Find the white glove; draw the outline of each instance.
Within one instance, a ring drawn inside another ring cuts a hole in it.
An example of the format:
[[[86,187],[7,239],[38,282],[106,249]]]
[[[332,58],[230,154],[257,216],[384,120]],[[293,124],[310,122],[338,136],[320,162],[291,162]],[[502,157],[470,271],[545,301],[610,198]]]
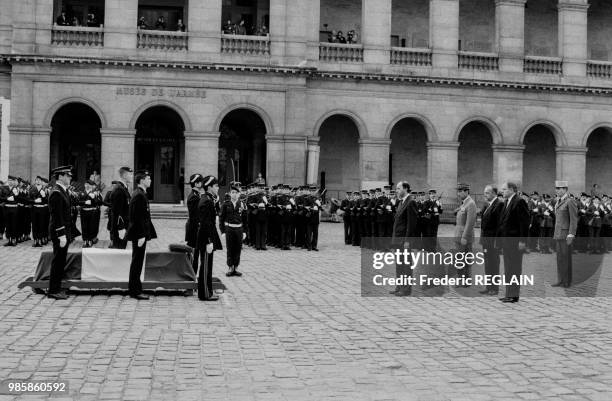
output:
[[[222,233],[221,237],[224,241],[226,237],[226,234],[224,233]]]
[[[122,229],[118,231],[119,236],[122,240],[125,237],[126,231],[125,229]]]
[[[7,200],[12,201],[14,201],[14,197],[12,196],[11,196],[7,198]]]
[[[19,190],[17,188],[13,188],[12,192],[14,195],[18,195],[19,194]]]
[[[313,210],[317,211],[319,209],[317,208],[319,207],[315,206],[314,205]]]
[[[206,251],[209,255],[210,254],[213,252],[213,245],[214,244],[210,243],[206,245]]]
[[[433,207],[435,208],[433,209],[436,214],[438,212],[438,208],[437,207]]]
[[[538,212],[538,210],[539,209],[535,208],[534,207],[533,212]]]
[[[93,193],[89,193],[89,197],[93,199],[95,197],[95,193],[91,192]]]
[[[67,239],[65,235],[60,237],[59,236],[60,247],[62,248],[66,247],[67,243]]]
[[[242,240],[245,240],[247,236],[247,234],[245,233],[243,233]]]
[[[600,212],[599,214],[599,211],[595,211],[594,214],[598,216],[599,216]]]
[[[390,211],[391,210],[391,206],[388,205],[387,204],[386,209]]]
[[[544,213],[545,216],[549,216],[551,214],[547,211],[545,212]]]
[[[86,205],[91,205],[91,200],[88,200],[86,201],[85,202]]]
[[[39,198],[37,198],[36,200],[35,198],[35,203],[40,203],[43,201]]]
[[[143,246],[145,242],[145,238],[144,237],[139,239],[138,238],[138,243],[137,243],[139,248]]]

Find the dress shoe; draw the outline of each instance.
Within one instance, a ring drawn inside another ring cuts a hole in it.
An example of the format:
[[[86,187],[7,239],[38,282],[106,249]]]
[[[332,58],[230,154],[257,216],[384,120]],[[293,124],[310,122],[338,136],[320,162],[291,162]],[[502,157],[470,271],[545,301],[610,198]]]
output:
[[[493,296],[497,296],[498,294],[498,290],[489,290],[487,293],[487,295]]]
[[[219,299],[219,297],[215,295],[214,295],[212,296],[211,296],[207,298],[200,298],[201,301],[218,301]]]
[[[233,273],[233,275],[237,277],[241,277],[242,275],[242,273],[236,270],[234,270]]]
[[[557,283],[550,285],[553,287],[559,287],[563,286],[563,283],[561,282],[557,282]]]
[[[519,301],[519,298],[517,297],[506,297],[499,299],[504,303],[515,303]]]
[[[47,297],[50,298],[58,300],[64,300],[68,299],[68,295],[67,295],[63,292],[59,292],[57,293],[51,293],[47,294]]]
[[[483,294],[487,294],[489,293],[489,289],[486,289],[479,291],[479,293],[485,295]]]
[[[134,295],[130,295],[130,297],[131,297],[138,300],[149,300],[150,298],[149,296],[141,293],[141,294]]]
[[[234,272],[230,271],[229,271],[227,272],[226,273],[226,277],[229,277],[234,276]]]
[[[396,291],[395,296],[401,297],[410,296],[411,294],[411,292],[409,291],[401,290],[397,292]]]
[[[389,294],[395,294],[400,290],[396,288],[396,289],[389,291]]]
[[[570,288],[571,286],[571,284],[567,283],[562,286],[565,288]]]
[[[318,248],[314,248],[311,250],[316,251],[318,252],[319,251]]]

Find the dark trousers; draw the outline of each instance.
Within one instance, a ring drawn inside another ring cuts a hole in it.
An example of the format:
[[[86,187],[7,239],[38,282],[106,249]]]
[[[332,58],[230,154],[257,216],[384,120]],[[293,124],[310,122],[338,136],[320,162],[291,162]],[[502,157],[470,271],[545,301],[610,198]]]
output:
[[[49,293],[53,294],[57,293],[61,291],[61,284],[63,276],[66,263],[66,259],[68,250],[68,243],[64,248],[60,247],[60,243],[59,239],[55,239],[52,241],[53,249],[53,256],[51,266],[49,282]]]
[[[504,275],[505,281],[509,283],[514,276],[519,280],[522,273],[522,263],[523,253],[518,248],[518,238],[507,237],[503,239],[504,242],[502,247],[503,251],[504,269]],[[506,297],[514,297],[518,298],[520,293],[520,285],[516,284],[508,284],[506,287]]]
[[[539,236],[540,238],[540,227],[539,223],[535,222],[530,226],[529,231],[529,236],[528,243],[527,245],[530,250],[534,250],[537,248],[538,240]]]
[[[286,222],[281,224],[281,232],[280,237],[281,247],[286,248],[287,248],[291,245],[292,239],[292,230],[293,226],[290,222]]]
[[[601,227],[589,226],[588,229],[589,233],[589,237],[588,250],[596,252],[603,251],[603,244],[600,235],[601,231]]]
[[[0,206],[0,236],[2,236],[4,234],[5,230],[5,224],[4,211],[4,207]]]
[[[345,218],[343,219],[344,229],[344,241],[346,245],[350,245],[352,240],[351,237],[351,222],[349,218]]]
[[[4,214],[6,227],[6,237],[12,239],[16,239],[20,235],[19,231],[18,218],[18,212],[17,207],[10,207],[6,206],[4,210]]]
[[[227,265],[230,267],[238,267],[240,263],[240,259],[242,247],[243,228],[226,227],[226,243]]]
[[[33,239],[38,240],[42,239],[42,238],[46,237],[45,231],[47,231],[49,226],[45,227],[44,222],[44,214],[47,208],[33,206],[31,215],[32,223],[32,229]]]
[[[119,249],[126,249],[128,241],[127,238],[123,240],[119,238],[119,234],[116,230],[115,233],[111,232],[111,238],[113,238],[112,247],[112,248]]]
[[[396,277],[408,276],[412,277],[413,269],[411,268],[412,262],[410,255],[408,257],[408,264],[400,263],[396,263]],[[412,287],[407,284],[401,285],[396,286],[396,290],[403,295],[410,295]],[[392,245],[394,252],[396,248],[403,251],[403,244],[396,244],[398,243]],[[402,263],[404,258],[400,258]]]
[[[552,238],[551,234],[553,229],[549,227],[541,227],[540,230],[539,247],[541,252],[549,252],[551,249]]]
[[[91,241],[97,237],[98,231],[98,227],[96,224],[96,210],[88,211],[81,210],[81,217],[82,239],[85,241]]]
[[[486,275],[499,275],[500,259],[499,250],[493,245],[489,247],[483,247],[484,252],[485,272]],[[498,291],[498,285],[492,284],[486,286],[488,290]]]
[[[144,259],[146,251],[146,240],[142,247],[138,247],[138,240],[132,242],[132,258],[130,266],[129,279],[128,290],[129,288],[129,294],[133,296],[138,295],[142,293],[142,283],[140,279],[143,267]]]
[[[255,224],[255,249],[262,249],[266,247],[267,237],[267,220],[257,220]]]
[[[306,227],[306,246],[309,250],[318,248],[317,247],[318,241],[318,237],[319,223],[313,223],[309,222]]]
[[[201,265],[199,270],[198,279],[198,296],[200,300],[206,299],[210,298],[213,294],[212,280],[213,260],[214,251],[210,254],[206,252],[206,245],[200,245],[200,255]]]
[[[567,244],[567,240],[564,239],[560,240],[555,240],[556,245],[557,259],[557,264],[558,282],[566,286],[570,286],[572,281],[572,246]]]
[[[351,220],[351,241],[352,245],[357,246],[359,246],[361,241],[361,236],[359,219],[355,217],[354,216]]]

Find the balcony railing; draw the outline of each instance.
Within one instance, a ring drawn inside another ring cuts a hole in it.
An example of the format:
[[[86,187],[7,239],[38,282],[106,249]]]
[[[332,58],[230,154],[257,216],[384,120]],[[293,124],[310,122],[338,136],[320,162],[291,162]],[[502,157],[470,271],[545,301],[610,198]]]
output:
[[[90,47],[103,46],[104,42],[104,30],[103,26],[97,27],[65,26],[60,26],[54,23],[52,30],[51,40],[52,44],[68,46],[83,46]]]
[[[174,51],[187,50],[188,46],[188,37],[187,32],[171,31],[143,30],[139,29],[137,35],[137,47],[143,49],[172,50]]]
[[[319,48],[319,58],[321,61],[336,62],[363,62],[363,46],[360,44],[351,44],[335,43],[321,42]]]
[[[551,74],[558,75],[562,74],[563,69],[562,66],[563,64],[561,59],[557,57],[529,56],[525,56],[523,69],[525,73],[546,74]]]
[[[270,55],[270,36],[237,35],[227,34],[222,34],[221,39],[221,52],[225,53],[247,55],[258,55],[265,56]]]
[[[431,66],[432,62],[431,49],[423,48],[412,48],[392,47],[390,57],[390,63],[396,65],[428,66]]]
[[[480,70],[487,70],[485,71],[498,70],[499,68],[499,58],[497,54],[493,53],[484,53],[476,52],[458,51],[458,67],[463,69]]]
[[[612,78],[612,62],[600,61],[589,60],[587,63],[587,76],[594,78],[603,78],[608,79]]]

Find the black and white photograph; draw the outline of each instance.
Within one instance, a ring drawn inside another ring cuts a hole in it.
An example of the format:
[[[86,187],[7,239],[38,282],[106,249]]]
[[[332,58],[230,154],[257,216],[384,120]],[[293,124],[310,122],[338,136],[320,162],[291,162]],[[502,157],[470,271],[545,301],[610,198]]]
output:
[[[612,0],[0,0],[0,400],[170,400],[277,401],[612,400]]]

